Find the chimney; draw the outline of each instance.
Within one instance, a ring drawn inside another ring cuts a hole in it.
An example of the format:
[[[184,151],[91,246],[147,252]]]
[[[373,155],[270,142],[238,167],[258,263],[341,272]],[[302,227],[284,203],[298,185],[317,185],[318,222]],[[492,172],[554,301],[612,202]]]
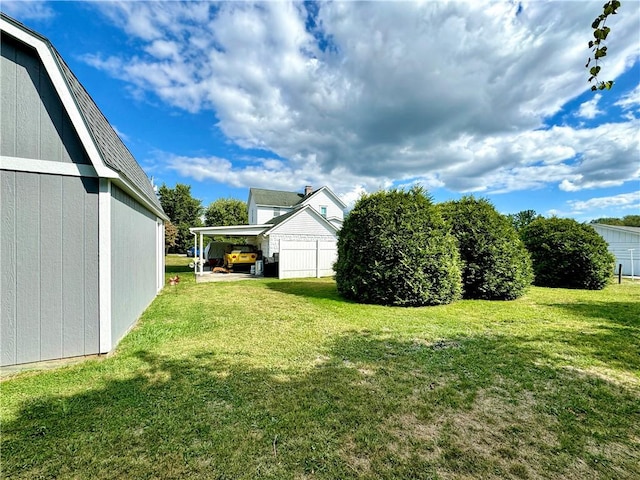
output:
[[[304,195],[305,197],[310,195],[313,191],[313,187],[309,185],[307,185],[306,187],[305,185]]]

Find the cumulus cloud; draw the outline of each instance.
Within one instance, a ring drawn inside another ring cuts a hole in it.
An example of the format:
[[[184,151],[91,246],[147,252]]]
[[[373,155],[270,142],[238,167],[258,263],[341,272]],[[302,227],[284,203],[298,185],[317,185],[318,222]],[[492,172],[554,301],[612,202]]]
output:
[[[597,93],[594,98],[581,104],[577,112],[576,111],[576,116],[581,118],[592,119],[599,115],[600,115],[604,112],[598,108],[598,104],[603,95]]]
[[[594,211],[607,209],[613,207],[617,209],[626,210],[634,209],[636,211],[640,210],[640,190],[634,192],[626,193],[613,196],[593,198],[585,201],[578,201],[576,200],[568,202],[573,213],[581,213],[585,211]]]
[[[601,5],[597,2],[576,6],[566,2],[477,2],[334,2],[310,4],[299,2],[161,2],[99,2],[95,6],[144,47],[129,56],[87,55],[85,61],[172,105],[190,112],[215,110],[219,129],[237,146],[271,151],[282,163],[276,167],[263,163],[239,166],[219,159],[175,157],[171,167],[194,179],[215,178],[235,186],[256,186],[262,175],[277,174],[279,184],[287,184],[287,178],[315,178],[344,194],[360,187],[370,191],[389,184],[417,181],[458,191],[505,192],[556,184],[569,191],[620,184],[638,177],[637,120],[597,128],[545,127],[545,121],[588,88],[584,66],[591,21]],[[623,39],[636,38],[638,5],[629,3],[624,15],[617,16],[606,68],[610,79],[624,73],[638,57],[640,46]],[[581,106],[579,116],[592,119],[598,112],[598,96]]]
[[[622,98],[614,104],[626,110],[630,110],[635,109],[636,111],[640,109],[640,82],[633,90],[622,96]]]

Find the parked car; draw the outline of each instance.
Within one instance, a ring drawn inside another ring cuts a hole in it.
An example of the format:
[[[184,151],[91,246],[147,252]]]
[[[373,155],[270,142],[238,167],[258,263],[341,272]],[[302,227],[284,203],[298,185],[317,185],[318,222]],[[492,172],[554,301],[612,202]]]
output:
[[[255,246],[251,245],[233,245],[231,252],[225,255],[225,263],[228,268],[232,269],[236,266],[253,266],[258,258],[259,254]]]
[[[189,248],[188,248],[186,252],[186,256],[189,257],[194,257],[199,256],[199,252],[200,252],[199,248],[193,247],[193,246]]]

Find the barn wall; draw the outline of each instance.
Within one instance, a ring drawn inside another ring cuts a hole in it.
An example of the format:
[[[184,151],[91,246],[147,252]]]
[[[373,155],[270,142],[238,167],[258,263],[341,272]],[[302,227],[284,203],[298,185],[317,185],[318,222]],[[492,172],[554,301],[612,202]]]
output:
[[[118,187],[112,184],[111,221],[111,248],[112,340],[114,345],[123,337],[155,297],[157,290],[157,254],[156,246],[157,224],[156,217]]]
[[[3,33],[0,62],[0,112],[1,137],[0,142],[0,155],[65,163],[90,164],[90,161],[44,67],[37,56],[35,51],[14,41],[7,35]]]
[[[0,330],[0,361],[2,366],[99,353],[98,268],[98,179],[0,170]]]

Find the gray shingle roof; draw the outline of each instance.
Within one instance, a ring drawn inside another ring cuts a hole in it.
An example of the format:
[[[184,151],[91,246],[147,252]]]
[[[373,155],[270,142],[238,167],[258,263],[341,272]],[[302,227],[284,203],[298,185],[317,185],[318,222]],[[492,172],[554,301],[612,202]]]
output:
[[[138,191],[139,195],[147,200],[161,212],[163,210],[150,182],[146,175],[86,90],[48,39],[2,12],[1,13],[2,18],[42,41],[47,45],[59,67],[88,129],[90,134],[105,165],[121,174]]]
[[[304,199],[304,195],[300,193],[274,190],[251,188],[250,190],[250,194],[253,198],[256,204],[260,205],[275,206],[293,206],[299,204]]]
[[[272,228],[282,223],[289,218],[299,211],[299,207],[288,212],[279,216],[273,218],[268,221],[267,224],[273,226],[270,228]]]
[[[162,208],[150,182],[146,175],[86,90],[54,47],[50,46],[53,54],[58,63],[91,135],[104,162],[107,166],[120,173],[131,182],[141,195],[162,211]]]

